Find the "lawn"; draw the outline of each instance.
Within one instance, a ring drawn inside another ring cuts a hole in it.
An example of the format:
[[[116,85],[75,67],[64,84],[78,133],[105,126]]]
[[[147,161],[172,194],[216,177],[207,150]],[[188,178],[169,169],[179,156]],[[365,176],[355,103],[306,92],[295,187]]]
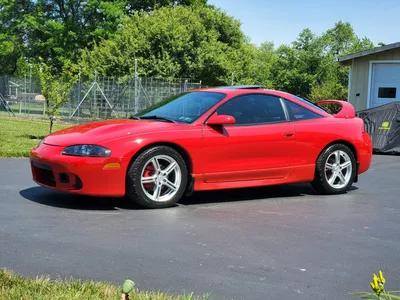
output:
[[[36,147],[42,138],[49,133],[49,121],[45,121],[28,119],[22,119],[6,117],[0,117],[0,157],[28,157],[30,149]],[[61,129],[72,125],[73,124],[57,123],[53,123],[53,131]]]
[[[55,299],[62,300],[84,300],[91,299],[102,300],[121,299],[121,287],[105,282],[82,281],[74,280],[52,280],[47,277],[27,278],[7,270],[0,270],[0,299],[15,299],[34,300],[38,299],[45,300],[51,300]],[[189,300],[206,299],[206,297],[202,298],[197,298],[191,295],[174,296],[159,292],[152,292],[138,291],[134,289],[129,295],[129,299],[134,300]]]

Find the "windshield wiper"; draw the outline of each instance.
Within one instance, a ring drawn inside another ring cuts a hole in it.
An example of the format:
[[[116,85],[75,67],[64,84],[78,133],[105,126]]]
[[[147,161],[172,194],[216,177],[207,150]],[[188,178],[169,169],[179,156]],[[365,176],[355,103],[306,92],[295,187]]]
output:
[[[150,115],[152,116],[143,116],[139,117],[133,116],[139,119],[150,119],[161,120],[173,123],[178,123],[175,120],[165,117],[154,115]]]

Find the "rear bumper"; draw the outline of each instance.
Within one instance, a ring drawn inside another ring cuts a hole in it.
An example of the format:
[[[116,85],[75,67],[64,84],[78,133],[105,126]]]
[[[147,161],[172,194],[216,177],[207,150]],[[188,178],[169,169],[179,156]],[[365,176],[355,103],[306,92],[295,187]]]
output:
[[[111,158],[84,157],[66,156],[61,154],[63,147],[51,146],[43,144],[41,146],[31,151],[30,156],[31,171],[34,182],[45,187],[64,192],[96,196],[114,196],[119,197],[125,195],[125,179],[126,169],[123,161],[119,158]],[[119,163],[120,167],[111,169],[104,169],[104,166],[110,162],[115,163]]]
[[[363,139],[362,143],[359,144],[358,149],[358,161],[359,165],[358,170],[358,174],[361,174],[367,171],[370,167],[372,159],[373,149],[373,145],[372,140],[368,133],[363,133]]]

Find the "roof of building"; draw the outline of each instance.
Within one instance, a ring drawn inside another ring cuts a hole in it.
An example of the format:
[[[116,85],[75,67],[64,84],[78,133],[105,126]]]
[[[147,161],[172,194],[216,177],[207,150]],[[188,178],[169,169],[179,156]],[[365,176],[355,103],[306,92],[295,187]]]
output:
[[[334,61],[339,62],[345,62],[351,60],[355,58],[359,58],[365,56],[374,54],[385,51],[391,50],[396,48],[400,48],[400,42],[395,42],[397,43],[394,43],[383,46],[376,47],[371,49],[362,51],[344,56],[339,57],[334,59]]]

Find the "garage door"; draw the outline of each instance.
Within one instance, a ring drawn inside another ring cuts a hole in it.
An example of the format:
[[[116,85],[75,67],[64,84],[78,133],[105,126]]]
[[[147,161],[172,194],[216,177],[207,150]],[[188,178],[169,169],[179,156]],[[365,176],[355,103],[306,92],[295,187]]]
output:
[[[370,107],[375,107],[395,101],[400,101],[400,63],[374,63],[372,66],[371,99],[370,103]]]

